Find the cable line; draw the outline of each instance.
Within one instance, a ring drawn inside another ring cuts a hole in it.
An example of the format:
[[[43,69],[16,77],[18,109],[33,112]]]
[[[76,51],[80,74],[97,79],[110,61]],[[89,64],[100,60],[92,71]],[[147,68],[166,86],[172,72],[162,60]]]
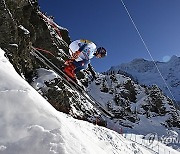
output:
[[[143,44],[152,60],[155,66],[158,71],[158,72],[160,75],[168,90],[174,101],[178,107],[179,108],[180,108],[179,105],[176,100],[169,87],[159,68],[158,67],[158,66],[155,61],[152,55],[145,42],[141,34],[134,21],[125,4],[123,1],[124,0],[121,0],[121,2],[132,23],[140,38]]]

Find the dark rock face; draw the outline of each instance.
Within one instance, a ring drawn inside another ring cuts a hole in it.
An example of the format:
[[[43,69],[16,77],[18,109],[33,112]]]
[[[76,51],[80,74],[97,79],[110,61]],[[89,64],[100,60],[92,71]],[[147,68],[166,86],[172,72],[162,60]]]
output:
[[[48,24],[47,20],[51,20],[51,18],[46,19],[46,17],[40,12],[37,0],[1,0],[0,3],[0,42],[0,46],[6,53],[6,55],[18,73],[28,82],[31,84],[38,78],[37,68],[48,68],[38,61],[30,54],[31,50],[31,45],[37,48],[41,48],[52,52],[57,59],[46,53],[45,56],[49,59],[59,67],[61,67],[61,65],[67,58],[68,50],[68,45],[70,44],[70,40],[68,32],[65,28],[56,27],[52,24]],[[80,119],[86,120],[92,122],[97,120],[92,116],[96,115],[99,119],[99,124],[105,126],[106,122],[97,113],[95,109],[88,109],[83,105],[87,103],[81,96],[75,93],[77,92],[70,91],[67,87],[59,78],[56,78],[52,81],[43,83],[48,87],[45,91],[43,88],[38,89],[39,93],[43,96],[59,111],[70,114],[74,117]],[[81,78],[85,76],[81,73],[77,76]]]
[[[30,51],[29,47],[32,43],[35,47],[43,48],[49,50],[53,52],[58,52],[57,47],[58,46],[53,45],[53,41],[46,24],[42,19],[38,13],[38,8],[37,1],[15,0],[17,1],[9,0],[2,0],[1,3],[1,8],[0,10],[2,15],[0,19],[1,20],[0,31],[1,38],[0,39],[0,45],[3,49],[7,51],[7,54],[10,60],[16,69],[19,73],[24,75],[26,79],[30,79],[29,75],[31,75],[33,71],[36,66],[32,60],[32,57],[29,55]],[[69,45],[70,41],[70,40],[68,36],[68,32],[64,30],[60,30],[63,32],[63,37],[67,40],[65,40]],[[60,45],[59,48],[61,48],[66,50],[68,49],[64,45]]]
[[[13,43],[17,40],[17,29],[16,22],[13,20],[12,15],[9,10],[8,8],[7,10],[7,5],[4,0],[1,0],[0,3],[0,15],[1,13],[0,22],[0,31],[1,37],[0,39],[1,47],[5,46],[6,44]]]

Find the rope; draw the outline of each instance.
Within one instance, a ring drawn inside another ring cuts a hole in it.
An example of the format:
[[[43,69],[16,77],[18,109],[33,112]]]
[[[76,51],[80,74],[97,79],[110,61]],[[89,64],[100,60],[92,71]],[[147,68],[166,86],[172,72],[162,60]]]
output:
[[[139,36],[143,44],[152,60],[161,77],[169,92],[177,106],[180,108],[180,107],[171,91],[166,81],[165,80],[165,79],[162,74],[155,61],[152,55],[145,42],[141,34],[134,21],[125,4],[123,1],[124,0],[121,0],[121,2],[129,17],[131,21]]]
[[[53,27],[60,38],[62,38],[61,32],[60,31],[56,24],[52,21],[50,20],[52,19],[50,19],[42,13],[39,11],[38,10],[38,14],[45,20]]]
[[[56,22],[55,24],[53,20],[52,22],[47,16],[42,13],[43,12],[38,11],[38,14],[47,22],[53,27],[58,35],[62,40],[63,41],[65,46],[68,48],[70,49],[68,50],[72,53],[70,54],[73,54],[73,51],[69,48],[68,44],[62,39],[61,31],[60,33],[59,27],[58,29]]]
[[[53,55],[50,51],[40,48],[34,48],[40,51],[42,51],[51,55],[54,57],[55,57],[54,54]]]

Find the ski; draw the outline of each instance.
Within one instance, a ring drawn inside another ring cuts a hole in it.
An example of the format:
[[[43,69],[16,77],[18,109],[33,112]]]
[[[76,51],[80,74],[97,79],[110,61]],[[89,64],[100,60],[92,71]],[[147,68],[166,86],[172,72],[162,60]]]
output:
[[[34,47],[30,47],[32,48],[31,52],[31,56],[32,55],[39,60],[50,69],[57,73],[63,80],[64,82],[74,90],[79,92],[81,95],[82,96],[86,99],[97,109],[103,114],[106,116],[109,116],[110,118],[114,118],[114,115],[110,112],[108,111],[98,102],[90,95],[80,86],[75,82],[68,76],[59,68],[55,65],[47,58],[35,48]]]

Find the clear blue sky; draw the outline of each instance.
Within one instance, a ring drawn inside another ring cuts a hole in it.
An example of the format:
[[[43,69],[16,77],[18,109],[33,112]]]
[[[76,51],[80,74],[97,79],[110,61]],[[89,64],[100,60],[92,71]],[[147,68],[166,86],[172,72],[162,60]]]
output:
[[[42,11],[47,12],[47,14],[55,17],[54,21],[61,26],[67,28],[72,41],[78,39],[88,39],[94,42],[98,46],[104,46],[108,52],[108,56],[102,60],[94,58],[91,61],[92,65],[94,66],[95,70],[100,72],[108,70],[110,67],[131,61],[135,58],[144,58],[150,60],[152,59],[150,57],[133,26],[120,0],[47,0],[38,0]],[[124,0],[125,3],[139,30],[147,45],[152,55],[155,60],[163,61],[163,57],[175,55],[180,56],[180,0]]]

